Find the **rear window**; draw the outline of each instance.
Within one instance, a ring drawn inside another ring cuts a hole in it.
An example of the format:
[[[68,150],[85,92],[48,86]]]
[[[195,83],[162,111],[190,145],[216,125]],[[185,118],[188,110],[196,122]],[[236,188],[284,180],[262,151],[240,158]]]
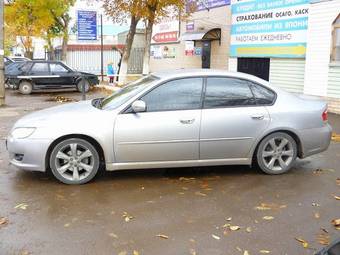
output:
[[[273,104],[274,101],[276,96],[274,92],[260,85],[253,83],[251,83],[251,88],[255,98],[257,106],[258,105],[269,105]]]

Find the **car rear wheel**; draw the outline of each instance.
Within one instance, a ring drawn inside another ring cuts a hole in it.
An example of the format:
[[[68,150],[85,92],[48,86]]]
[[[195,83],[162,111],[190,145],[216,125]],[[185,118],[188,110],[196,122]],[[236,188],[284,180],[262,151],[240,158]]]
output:
[[[90,85],[89,81],[85,79],[84,81],[80,80],[77,84],[77,90],[80,92],[84,91],[82,89],[83,84],[84,84],[85,90],[84,90],[86,94],[90,89]]]
[[[289,135],[285,133],[281,132],[277,132],[268,136],[262,140],[258,147],[256,155],[257,159],[257,163],[262,171],[268,174],[281,174],[286,172],[290,170],[297,156],[297,146],[295,140]]]
[[[21,83],[20,81],[19,88],[19,92],[22,94],[26,95],[31,94],[33,87],[31,82],[27,81],[22,81]]]
[[[97,151],[93,145],[87,141],[83,139],[77,138],[72,138],[63,141],[57,144],[53,149],[50,158],[50,165],[53,175],[60,181],[66,184],[83,184],[88,182],[93,179],[96,175],[98,171],[100,163],[99,155]]]

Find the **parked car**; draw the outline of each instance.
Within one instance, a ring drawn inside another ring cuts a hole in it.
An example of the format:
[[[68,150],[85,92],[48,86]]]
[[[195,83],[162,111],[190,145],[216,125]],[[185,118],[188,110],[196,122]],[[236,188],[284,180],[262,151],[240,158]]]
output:
[[[220,165],[258,165],[266,174],[282,174],[291,169],[297,157],[304,158],[328,149],[331,138],[331,128],[327,121],[327,106],[324,102],[304,99],[272,86],[268,82],[250,75],[216,70],[176,70],[149,75],[119,90],[108,97],[57,106],[30,114],[17,121],[8,136],[7,143],[11,164],[25,170],[44,171],[50,169],[56,178],[65,184],[83,184],[93,179],[102,164],[107,170]]]
[[[54,89],[75,88],[81,92],[83,84],[85,92],[89,91],[90,87],[99,83],[98,77],[96,75],[88,73],[76,71],[59,61],[25,61],[6,74],[6,80],[10,87],[17,89],[23,94],[30,94],[33,90],[40,89]]]
[[[8,58],[15,62],[20,62],[31,61],[31,59],[21,56],[9,56]]]
[[[14,61],[8,57],[5,56],[4,59],[5,68],[9,65],[13,63],[14,63]]]

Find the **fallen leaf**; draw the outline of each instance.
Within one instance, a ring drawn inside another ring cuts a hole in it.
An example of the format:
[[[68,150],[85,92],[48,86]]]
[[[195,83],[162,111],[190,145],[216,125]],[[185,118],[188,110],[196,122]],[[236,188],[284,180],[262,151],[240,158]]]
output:
[[[338,230],[340,230],[340,219],[333,219],[331,222],[334,227]]]
[[[336,200],[340,200],[340,196],[333,195],[333,196]]]
[[[269,254],[271,252],[267,250],[260,250],[260,253],[263,254]]]
[[[65,229],[66,228],[70,226],[70,223],[65,223],[67,224],[64,224]]]
[[[242,252],[242,249],[241,248],[237,246],[236,249],[240,252]]]
[[[217,240],[220,240],[220,237],[216,235],[212,234],[212,237]]]
[[[192,177],[190,178],[185,177],[181,177],[180,176],[179,181],[192,181],[196,179]]]
[[[134,250],[133,253],[133,255],[139,255],[139,252],[136,250]]]
[[[19,204],[14,207],[15,209],[19,209],[26,210],[28,206],[26,203],[21,203]]]
[[[117,235],[113,233],[109,233],[109,236],[114,238],[118,238],[118,236]]]
[[[226,218],[226,221],[231,221],[232,219],[232,217],[228,217],[230,218]]]
[[[194,249],[190,249],[190,255],[197,255],[196,251]]]
[[[320,217],[320,215],[317,211],[315,214],[314,212],[314,217],[317,219],[321,218]]]
[[[308,242],[303,239],[299,238],[296,238],[294,239],[301,243],[304,248],[308,248],[309,245]]]
[[[326,233],[330,233],[324,228],[321,228],[322,231]]]
[[[331,137],[332,141],[336,142],[340,142],[340,135],[336,133],[333,132],[332,135],[332,139]]]
[[[169,239],[169,236],[162,234],[158,234],[157,237],[164,239]]]
[[[320,207],[320,204],[314,202],[313,201],[312,206],[319,207]]]
[[[282,209],[287,207],[287,205],[281,205],[273,203],[261,203],[260,205],[255,207],[254,209],[259,210],[269,210]]]
[[[250,255],[250,254],[246,249],[243,254],[244,255]]]
[[[134,218],[134,217],[130,215],[126,212],[124,212],[122,216],[124,218],[125,222],[128,222]]]
[[[325,245],[325,246],[330,244],[330,236],[327,234],[321,233],[323,234],[319,234],[317,237],[317,240],[320,244]]]
[[[250,233],[251,231],[252,233],[252,228],[251,227],[247,227],[246,230],[246,232]]]
[[[229,229],[233,231],[236,231],[240,229],[240,227],[238,226],[229,226]]]
[[[272,220],[275,218],[272,216],[264,216],[263,219],[266,220]]]
[[[0,225],[6,225],[8,223],[8,219],[4,217],[1,217],[0,220]]]
[[[208,196],[206,194],[199,191],[198,191],[194,193],[196,194],[194,195],[204,196]]]

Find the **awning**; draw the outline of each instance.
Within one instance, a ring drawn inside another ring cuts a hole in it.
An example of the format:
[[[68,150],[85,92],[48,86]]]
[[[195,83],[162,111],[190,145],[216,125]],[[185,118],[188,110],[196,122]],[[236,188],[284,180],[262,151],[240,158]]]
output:
[[[187,32],[182,35],[181,38],[182,41],[195,41],[212,40],[219,40],[220,42],[221,36],[221,29],[219,28],[215,28],[210,30],[191,32]]]

